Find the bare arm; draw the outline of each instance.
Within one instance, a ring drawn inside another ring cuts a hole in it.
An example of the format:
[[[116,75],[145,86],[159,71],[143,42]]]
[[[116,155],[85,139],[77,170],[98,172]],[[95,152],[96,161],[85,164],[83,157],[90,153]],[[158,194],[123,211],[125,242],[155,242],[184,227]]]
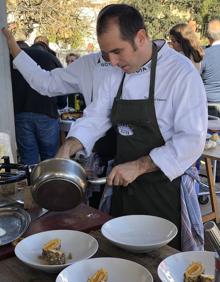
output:
[[[81,142],[77,139],[73,137],[69,137],[65,142],[59,149],[56,155],[57,158],[64,158],[68,159],[73,155],[82,149],[83,149],[83,146]]]
[[[10,53],[14,58],[21,52],[21,50],[16,41],[14,37],[10,31],[5,27],[1,29],[3,30],[2,31],[5,37],[6,38]]]
[[[126,187],[129,183],[131,183],[139,176],[145,173],[153,172],[154,171],[158,170],[158,168],[153,162],[149,156],[145,156],[133,161],[129,162],[115,166],[112,170],[107,178],[108,185],[112,186],[113,185],[118,186],[122,186]]]

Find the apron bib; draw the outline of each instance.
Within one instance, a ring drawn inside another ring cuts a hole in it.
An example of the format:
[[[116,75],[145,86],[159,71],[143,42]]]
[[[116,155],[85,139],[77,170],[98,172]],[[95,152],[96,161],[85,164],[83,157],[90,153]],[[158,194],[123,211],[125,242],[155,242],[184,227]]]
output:
[[[125,75],[123,77],[113,104],[111,116],[112,123],[117,132],[117,146],[116,150],[115,165],[135,160],[145,155],[147,156],[151,150],[157,147],[163,146],[165,143],[160,131],[157,121],[154,102],[154,93],[157,58],[157,46],[153,43],[153,50],[150,77],[149,98],[138,100],[126,100],[122,99],[123,86]],[[180,211],[180,177],[171,182],[160,169],[154,172],[146,173],[140,176],[133,182],[126,187],[116,186],[113,190],[111,209],[111,216],[118,216],[136,214],[142,214],[158,216],[169,220],[177,226],[179,233],[172,242],[173,247],[180,249],[180,228],[181,224]]]

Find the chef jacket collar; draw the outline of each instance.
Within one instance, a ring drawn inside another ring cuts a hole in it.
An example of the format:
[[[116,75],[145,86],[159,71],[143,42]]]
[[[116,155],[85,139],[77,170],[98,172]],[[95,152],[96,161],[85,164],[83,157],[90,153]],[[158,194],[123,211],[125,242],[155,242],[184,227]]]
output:
[[[102,58],[102,54],[100,52],[100,56],[97,62],[97,64],[98,64],[102,67],[107,67],[111,66],[111,63],[107,61],[106,61]]]
[[[166,52],[167,48],[169,48],[165,40],[161,39],[153,41],[157,46],[158,48],[158,61],[162,55],[163,57],[163,53]],[[106,61],[102,58],[101,51],[100,53],[100,57],[98,59],[97,64],[104,68],[111,67],[112,67],[111,63]],[[151,66],[151,60],[145,64],[135,73],[139,74],[149,70]]]
[[[159,60],[167,50],[167,48],[169,48],[165,40],[161,39],[157,40],[152,41],[157,45],[158,49],[158,53],[157,60]],[[149,71],[151,67],[151,60],[150,60],[145,64],[140,68],[140,69],[136,71],[136,74],[142,74]]]

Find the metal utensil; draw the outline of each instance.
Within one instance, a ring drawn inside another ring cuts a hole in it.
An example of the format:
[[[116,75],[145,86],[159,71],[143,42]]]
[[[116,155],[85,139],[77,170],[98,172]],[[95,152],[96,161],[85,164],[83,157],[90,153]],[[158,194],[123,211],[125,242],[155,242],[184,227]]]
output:
[[[208,234],[210,242],[211,242],[215,250],[218,254],[220,257],[220,232],[217,226],[214,221],[210,221],[204,224],[205,232]]]
[[[29,212],[31,218],[31,222],[32,222],[38,219],[47,213],[48,213],[48,210],[43,208],[39,208],[33,211]]]
[[[56,211],[62,211],[70,209],[75,207],[80,204],[84,197],[85,190],[88,182],[95,184],[106,184],[106,177],[95,179],[88,179],[86,173],[84,169],[80,164],[75,161],[69,159],[55,158],[40,162],[39,164],[35,166],[31,174],[31,178],[32,192],[33,198],[38,205],[49,210]]]
[[[5,201],[0,200],[0,208],[14,206],[22,206],[23,204],[22,202],[18,200],[19,201],[9,200],[3,200]]]
[[[14,207],[8,207],[6,208],[0,208],[0,232],[1,230],[0,239],[0,246],[7,244],[13,241],[22,236],[29,226],[31,219],[29,213],[24,210],[20,208]]]

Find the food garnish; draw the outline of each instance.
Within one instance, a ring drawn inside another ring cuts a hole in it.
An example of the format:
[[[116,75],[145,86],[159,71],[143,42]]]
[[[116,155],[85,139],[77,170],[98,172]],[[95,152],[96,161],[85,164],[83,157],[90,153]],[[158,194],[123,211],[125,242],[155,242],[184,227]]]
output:
[[[106,269],[102,268],[100,269],[94,274],[89,278],[87,282],[108,282],[108,273]]]
[[[46,262],[51,265],[58,265],[65,264],[65,255],[63,251],[61,251],[61,240],[59,239],[54,239],[52,240],[51,240],[43,246],[42,251],[42,256],[41,258]]]
[[[213,282],[214,280],[214,276],[212,275],[203,274],[205,270],[203,264],[199,262],[191,262],[193,263],[189,265],[184,273],[184,282]]]

